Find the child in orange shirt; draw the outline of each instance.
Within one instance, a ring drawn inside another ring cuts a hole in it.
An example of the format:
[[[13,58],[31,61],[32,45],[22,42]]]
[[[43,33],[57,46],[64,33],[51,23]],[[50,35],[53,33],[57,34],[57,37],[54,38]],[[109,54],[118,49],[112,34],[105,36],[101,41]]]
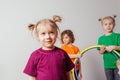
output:
[[[73,62],[74,62],[75,58],[80,58],[81,56],[80,51],[78,47],[74,45],[73,44],[75,40],[73,32],[70,30],[64,30],[61,34],[61,40],[62,44],[61,48],[66,51]],[[77,76],[80,76],[80,80],[82,80],[82,75],[81,68],[81,64],[80,59],[77,65],[76,66],[76,71],[77,69],[76,73],[77,71]],[[78,75],[79,74],[81,75]]]

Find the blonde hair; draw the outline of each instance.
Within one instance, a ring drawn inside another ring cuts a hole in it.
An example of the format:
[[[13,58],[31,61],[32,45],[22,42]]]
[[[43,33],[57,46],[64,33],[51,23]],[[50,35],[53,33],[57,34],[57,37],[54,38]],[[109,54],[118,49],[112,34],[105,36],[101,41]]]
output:
[[[44,19],[39,21],[35,24],[30,24],[28,25],[28,29],[33,32],[33,30],[36,36],[38,32],[37,30],[39,29],[37,28],[39,24],[47,24],[56,29],[58,33],[59,29],[59,28],[56,23],[57,22],[61,22],[61,20],[62,20],[60,16],[56,15],[55,16],[54,14],[53,19]]]
[[[110,16],[107,16],[103,18],[100,18],[97,20],[102,22],[100,23],[103,24],[104,20],[109,19],[113,21],[114,27],[115,25],[115,19],[117,16],[118,15],[114,15]]]

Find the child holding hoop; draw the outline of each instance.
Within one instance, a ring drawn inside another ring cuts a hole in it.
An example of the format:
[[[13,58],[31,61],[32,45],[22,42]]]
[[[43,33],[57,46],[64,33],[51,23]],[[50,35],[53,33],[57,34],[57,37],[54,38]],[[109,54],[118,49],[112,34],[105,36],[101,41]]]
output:
[[[59,48],[54,45],[56,41],[56,37],[57,39],[59,29],[56,23],[56,22],[60,22],[61,20],[60,16],[55,16],[54,15],[53,20],[49,19],[44,19],[40,21],[39,21],[35,24],[31,24],[28,26],[29,30],[33,31],[34,32],[36,37],[41,43],[42,47],[39,48],[32,52],[32,53],[24,70],[24,74],[25,73],[29,75],[29,80],[70,80],[71,72],[70,72],[73,67],[74,69],[74,65],[73,63],[69,57],[66,52]]]
[[[73,62],[74,62],[75,58],[80,58],[81,56],[80,51],[78,47],[74,45],[73,44],[75,40],[73,32],[71,30],[67,29],[68,30],[64,30],[61,34],[61,40],[62,44],[61,48],[66,51]],[[76,70],[77,74],[77,76],[80,76],[80,80],[82,80],[82,76],[81,67],[81,62],[79,61],[76,66],[76,68],[77,72]],[[80,72],[80,75],[78,75],[79,74]]]
[[[103,54],[104,66],[105,73],[107,80],[118,80],[119,75],[118,74],[118,69],[116,65],[116,63],[117,59],[115,58],[113,54],[111,54],[111,51],[114,50],[120,51],[120,34],[118,33],[116,33],[113,31],[115,26],[115,21],[116,15],[112,15],[114,16],[107,16],[101,19],[98,20],[102,22],[101,23],[102,27],[105,32],[105,34],[99,37],[98,42],[99,45],[102,45],[102,47],[100,47],[99,52],[101,54]]]

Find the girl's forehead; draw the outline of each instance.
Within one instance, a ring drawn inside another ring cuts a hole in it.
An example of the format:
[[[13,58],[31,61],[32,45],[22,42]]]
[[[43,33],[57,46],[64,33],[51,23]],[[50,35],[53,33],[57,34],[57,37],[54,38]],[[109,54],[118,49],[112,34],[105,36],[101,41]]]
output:
[[[105,22],[113,23],[113,20],[111,19],[106,19],[102,20],[102,23],[107,23]]]
[[[64,36],[68,36],[68,34],[66,33],[64,34],[62,35]]]
[[[39,30],[44,29],[53,29],[55,28],[48,24],[39,24],[37,27],[38,30],[41,29]]]
[[[64,37],[69,37],[68,34],[65,33],[63,36]]]
[[[111,21],[113,22],[114,21],[110,18],[105,18],[107,19],[103,19],[103,22],[108,21],[112,22]]]
[[[56,31],[58,30],[53,27],[49,25],[38,25],[37,27],[37,31],[42,32],[47,32],[52,31]]]

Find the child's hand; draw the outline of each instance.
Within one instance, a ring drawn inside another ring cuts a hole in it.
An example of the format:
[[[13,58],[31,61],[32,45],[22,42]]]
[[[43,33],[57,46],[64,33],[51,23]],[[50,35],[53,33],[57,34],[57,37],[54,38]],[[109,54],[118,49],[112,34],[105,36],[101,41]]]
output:
[[[120,75],[120,69],[118,72],[118,75]]]
[[[100,48],[100,49],[99,53],[102,54],[105,52],[106,48],[103,44]]]
[[[117,60],[117,61],[118,73],[120,76],[120,59]]]
[[[116,46],[108,46],[107,48],[106,46],[106,51],[110,52],[114,50]]]
[[[82,56],[82,54],[81,53],[77,53],[78,58],[81,58]]]
[[[80,58],[84,55],[80,53]]]
[[[100,47],[100,50],[105,50],[106,47],[103,45]]]

